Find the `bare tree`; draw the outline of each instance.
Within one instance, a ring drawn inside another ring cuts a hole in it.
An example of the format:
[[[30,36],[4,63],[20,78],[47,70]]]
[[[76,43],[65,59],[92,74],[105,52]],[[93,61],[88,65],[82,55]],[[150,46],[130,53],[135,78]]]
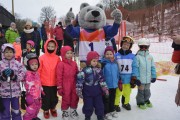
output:
[[[42,24],[45,20],[47,21],[49,21],[54,18],[55,18],[55,13],[56,13],[53,7],[49,6],[45,6],[47,7],[43,7],[41,10],[40,17],[39,19]]]

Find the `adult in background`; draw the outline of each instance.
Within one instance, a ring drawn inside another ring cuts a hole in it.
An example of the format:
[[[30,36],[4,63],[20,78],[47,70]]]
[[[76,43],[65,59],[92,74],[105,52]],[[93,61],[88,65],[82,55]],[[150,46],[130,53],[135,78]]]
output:
[[[56,53],[59,57],[60,53],[60,52],[62,45],[64,37],[63,39],[63,32],[64,34],[63,29],[62,22],[59,22],[57,26],[55,28],[53,32],[53,34],[55,37],[55,39],[58,45],[58,49],[57,49]]]
[[[0,49],[2,45],[7,42],[3,35],[3,33],[1,29],[0,32]],[[1,53],[1,48],[0,51],[0,60],[2,60]]]
[[[42,44],[42,52],[46,53],[45,52],[44,49],[44,45],[47,39],[47,35],[45,26],[46,25],[42,24],[41,31],[41,35],[43,43]]]
[[[174,48],[173,54],[172,57],[172,62],[177,63],[175,70],[176,75],[177,74],[180,74],[180,35],[176,35],[178,34],[174,35],[173,34],[172,39],[173,39],[172,48]],[[177,92],[175,98],[175,103],[178,105],[176,106],[180,106],[180,79],[179,77],[179,82]]]
[[[5,34],[5,39],[6,37],[7,42],[13,44],[14,41],[15,43],[15,39],[20,36],[19,35],[17,28],[16,30],[16,24],[13,22],[11,22],[10,27],[8,29]]]
[[[21,45],[23,52],[26,48],[26,43],[28,40],[32,40],[35,44],[36,42],[36,36],[34,30],[34,28],[32,26],[32,22],[31,21],[27,21],[25,25],[24,29],[21,35]],[[36,43],[35,46],[36,48]]]
[[[34,23],[34,30],[36,41],[35,43],[36,47],[35,45],[36,52],[36,54],[39,58],[40,52],[40,40],[41,42],[40,32],[38,30],[38,24],[36,23]]]

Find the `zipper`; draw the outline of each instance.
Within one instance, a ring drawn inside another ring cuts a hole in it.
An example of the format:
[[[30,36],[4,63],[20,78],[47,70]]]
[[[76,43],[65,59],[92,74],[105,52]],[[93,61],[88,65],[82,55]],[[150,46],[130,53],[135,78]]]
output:
[[[9,83],[10,87],[10,95],[12,99],[12,90],[11,83],[11,79]],[[10,69],[10,60],[8,60],[8,66]],[[11,77],[9,76],[8,76],[9,78]]]

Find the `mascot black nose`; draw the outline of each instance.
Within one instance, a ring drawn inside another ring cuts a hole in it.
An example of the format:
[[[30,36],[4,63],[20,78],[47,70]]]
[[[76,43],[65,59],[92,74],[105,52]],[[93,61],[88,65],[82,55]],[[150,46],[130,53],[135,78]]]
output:
[[[99,11],[94,11],[96,10],[92,11],[92,15],[95,17],[99,16],[100,15]]]

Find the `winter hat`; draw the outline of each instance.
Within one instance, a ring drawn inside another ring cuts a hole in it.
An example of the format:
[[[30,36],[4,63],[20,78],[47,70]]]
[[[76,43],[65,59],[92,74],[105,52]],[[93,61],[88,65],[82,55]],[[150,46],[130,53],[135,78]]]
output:
[[[38,60],[34,58],[35,59],[31,59],[28,61],[29,65],[30,65],[35,62],[38,63]]]
[[[34,53],[30,53],[26,55],[24,59],[24,64],[27,68],[27,69],[32,71],[30,67],[30,66],[33,62],[37,62],[38,64],[38,68],[40,65],[37,55]]]
[[[104,55],[107,51],[111,51],[114,55],[114,50],[111,46],[107,46],[104,52]]]
[[[22,41],[21,40],[20,37],[17,37],[15,41],[18,42]]]
[[[87,56],[87,64],[90,65],[91,60],[94,59],[99,59],[99,55],[96,51],[92,51],[88,53]]]
[[[11,22],[10,26],[15,25],[17,25],[13,22]]]
[[[30,25],[28,26],[32,27],[32,22],[31,21],[27,21],[25,25],[25,26]]]
[[[62,22],[60,22],[62,21],[58,22],[58,25],[62,26]]]
[[[69,46],[63,46],[61,49],[61,55],[62,59],[65,59],[66,52],[71,50],[72,52],[72,48]]]
[[[30,44],[32,48],[33,47],[34,47],[35,44],[34,43],[32,40],[28,40],[26,44]]]

